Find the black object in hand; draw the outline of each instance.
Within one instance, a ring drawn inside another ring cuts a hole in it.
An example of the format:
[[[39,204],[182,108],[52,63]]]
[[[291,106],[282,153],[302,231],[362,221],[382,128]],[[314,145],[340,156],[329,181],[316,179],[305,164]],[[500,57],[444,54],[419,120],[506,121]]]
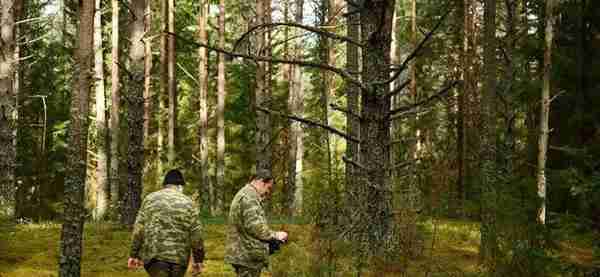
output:
[[[275,253],[280,250],[282,244],[286,243],[285,242],[277,239],[272,239],[268,241],[267,241],[269,248],[269,255],[271,255]]]

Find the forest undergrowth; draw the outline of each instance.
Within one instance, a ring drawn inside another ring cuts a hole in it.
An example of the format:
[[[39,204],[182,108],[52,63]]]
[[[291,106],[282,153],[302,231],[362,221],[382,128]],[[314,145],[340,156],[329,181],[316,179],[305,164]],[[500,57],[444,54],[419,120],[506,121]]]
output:
[[[430,220],[421,223],[419,228],[425,235],[425,247],[420,256],[409,259],[408,268],[398,268],[400,263],[387,265],[387,269],[375,273],[365,270],[360,276],[484,276],[478,263],[479,227],[477,223],[443,219]],[[46,277],[57,276],[57,264],[61,225],[56,223],[27,223],[15,225],[0,222],[0,277]],[[127,270],[126,265],[130,242],[130,231],[109,223],[88,223],[85,227],[82,267],[82,276],[97,277],[120,276],[127,277],[146,276],[143,270]],[[275,224],[274,228],[284,228],[290,232],[290,241],[282,250],[271,257],[271,265],[261,276],[315,276],[309,269],[314,267],[314,251],[320,247],[314,237],[313,226],[309,224],[298,224]],[[226,225],[219,219],[207,221],[205,232],[205,243],[207,258],[202,276],[235,276],[231,267],[223,262]],[[562,264],[589,269],[595,265],[592,247],[592,234],[560,242],[560,250],[553,254]],[[334,255],[333,268],[322,276],[357,276],[351,255],[343,251]],[[564,276],[557,272],[557,276]]]

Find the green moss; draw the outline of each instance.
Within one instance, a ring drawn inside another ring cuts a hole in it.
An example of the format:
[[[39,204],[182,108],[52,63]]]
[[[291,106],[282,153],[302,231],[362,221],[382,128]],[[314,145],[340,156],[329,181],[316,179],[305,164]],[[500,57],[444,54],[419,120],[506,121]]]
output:
[[[432,276],[447,276],[444,272],[453,276],[478,276],[482,270],[477,263],[478,259],[479,228],[477,223],[460,221],[438,220],[429,220],[421,224],[419,228],[425,235],[425,248],[422,255],[385,265],[384,269],[376,273],[366,271],[364,276],[423,276],[426,271]],[[53,223],[25,224],[14,226],[0,223],[0,277],[56,276],[61,225]],[[290,234],[290,242],[271,258],[271,264],[262,276],[315,276],[314,270],[323,272],[335,271],[335,276],[353,276],[355,258],[343,243],[333,244],[334,256],[328,256],[334,263],[325,263],[325,256],[332,253],[323,253],[324,245],[319,245],[319,240],[313,239],[312,225],[276,224],[275,228],[285,228]],[[108,223],[89,223],[85,225],[84,248],[82,263],[82,276],[97,277],[119,276],[123,277],[146,276],[144,270],[127,270],[126,265],[130,241],[130,231]],[[226,226],[220,218],[205,226],[207,257],[203,276],[234,276],[231,266],[223,262]],[[581,258],[582,253],[591,253],[591,249],[578,249],[564,248],[564,255],[572,259]]]

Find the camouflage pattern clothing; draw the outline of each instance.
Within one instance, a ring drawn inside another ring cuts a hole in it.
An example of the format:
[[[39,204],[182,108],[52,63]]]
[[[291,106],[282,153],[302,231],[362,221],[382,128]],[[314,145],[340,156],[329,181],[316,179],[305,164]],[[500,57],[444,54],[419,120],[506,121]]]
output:
[[[229,224],[227,236],[227,242],[224,261],[233,265],[238,265],[252,269],[257,269],[259,273],[262,268],[268,266],[268,244],[265,242],[275,237],[275,233],[270,229],[267,223],[263,207],[262,199],[257,190],[252,185],[247,184],[236,194],[231,204],[228,218]]]
[[[187,266],[189,262],[190,250],[194,258],[194,262],[201,263],[204,259],[204,250],[199,211],[190,198],[173,188],[166,188],[150,194],[145,198],[137,216],[133,231],[130,257],[141,259],[146,263],[155,260]]]

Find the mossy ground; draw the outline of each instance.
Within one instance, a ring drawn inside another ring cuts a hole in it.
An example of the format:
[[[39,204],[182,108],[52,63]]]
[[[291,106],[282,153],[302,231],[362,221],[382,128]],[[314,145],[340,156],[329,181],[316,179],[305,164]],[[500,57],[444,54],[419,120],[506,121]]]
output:
[[[435,220],[424,223],[424,229],[428,234],[423,255],[406,263],[398,262],[398,266],[389,266],[389,269],[377,274],[367,272],[361,276],[424,276],[427,271],[432,276],[478,276],[481,269],[478,264],[479,233],[477,224],[463,221]],[[32,277],[56,276],[61,224],[53,223],[9,225],[0,222],[0,277]],[[87,223],[85,227],[82,267],[82,276],[97,277],[120,276],[125,277],[146,276],[143,270],[127,270],[126,263],[130,240],[130,231],[107,223]],[[271,258],[271,266],[262,276],[313,276],[308,271],[318,259],[314,258],[315,249],[319,248],[312,236],[312,226],[307,224],[286,224],[285,228],[292,234],[292,241]],[[232,268],[223,262],[225,234],[225,227],[220,220],[212,220],[206,226],[206,240],[207,258],[202,276],[234,276]],[[565,241],[559,255],[564,261],[584,265],[591,265],[594,261],[591,248],[586,246],[588,242]],[[341,253],[335,265],[335,274],[326,276],[353,276],[353,257]],[[401,263],[409,266],[406,270],[399,269]]]

